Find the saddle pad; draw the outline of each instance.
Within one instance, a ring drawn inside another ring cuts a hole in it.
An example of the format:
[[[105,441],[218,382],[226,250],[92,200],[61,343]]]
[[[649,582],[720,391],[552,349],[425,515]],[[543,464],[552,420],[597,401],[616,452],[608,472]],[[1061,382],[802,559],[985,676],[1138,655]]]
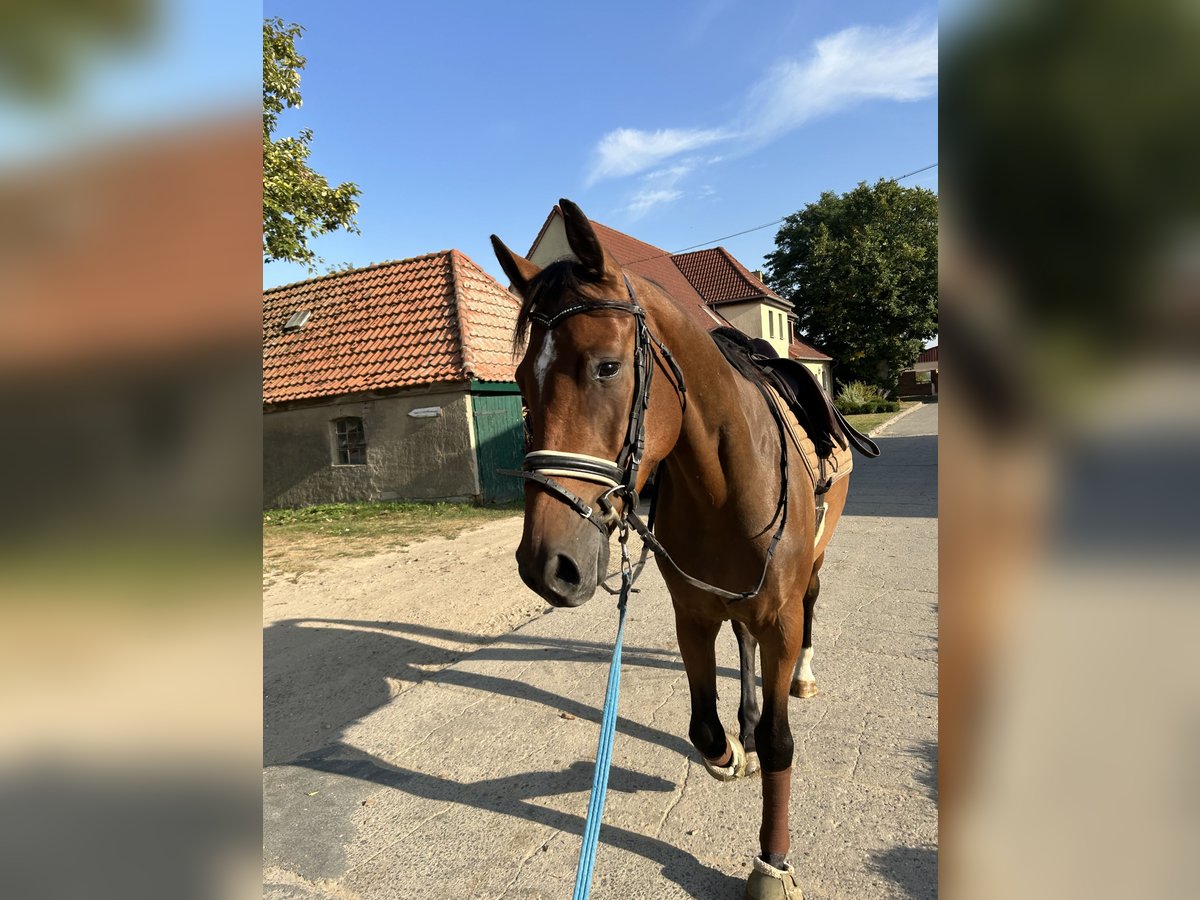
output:
[[[788,431],[790,440],[803,459],[811,481],[814,486],[821,480],[821,462],[814,443],[808,436],[798,419],[780,393],[772,386],[768,386],[768,393],[780,412]],[[833,483],[850,474],[853,467],[853,455],[850,449],[840,447],[835,444],[832,452],[825,462],[824,475]]]

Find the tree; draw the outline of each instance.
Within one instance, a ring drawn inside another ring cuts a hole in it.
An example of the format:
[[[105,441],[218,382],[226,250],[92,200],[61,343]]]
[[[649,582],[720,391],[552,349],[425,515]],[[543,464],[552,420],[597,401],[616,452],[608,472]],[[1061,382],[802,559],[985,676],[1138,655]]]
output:
[[[786,218],[775,238],[776,249],[767,255],[768,284],[795,305],[799,330],[833,358],[837,381],[863,380],[894,392],[900,371],[914,364],[926,341],[937,333],[937,281],[938,201],[934,192],[881,180],[871,187],[864,183],[842,196],[826,191],[818,201]]]
[[[311,129],[304,129],[295,137],[273,138],[280,113],[285,109],[301,106],[300,73],[308,61],[296,51],[296,41],[304,30],[300,25],[274,18],[263,20],[263,261],[284,260],[304,263],[313,271],[320,260],[308,246],[308,239],[339,229],[357,233],[358,186],[348,182],[333,187],[307,164],[313,135]]]

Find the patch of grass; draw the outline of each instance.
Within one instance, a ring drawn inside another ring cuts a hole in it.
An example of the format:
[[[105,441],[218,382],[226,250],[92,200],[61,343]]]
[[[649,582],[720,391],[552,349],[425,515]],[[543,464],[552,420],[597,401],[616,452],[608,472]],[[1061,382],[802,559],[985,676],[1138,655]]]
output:
[[[449,503],[386,502],[329,504],[297,509],[273,509],[263,512],[263,563],[268,585],[275,576],[290,573],[293,582],[298,575],[319,568],[322,561],[367,556],[386,550],[393,550],[432,537],[455,538],[464,531],[497,520],[521,515],[522,506],[518,504],[488,507]]]
[[[380,502],[327,504],[297,509],[273,509],[263,512],[264,535],[311,535],[331,537],[381,537],[419,539],[432,536],[455,537],[464,530],[498,519],[517,515],[520,510],[517,506],[480,507],[467,504],[445,503]]]
[[[899,412],[886,412],[882,413],[856,414],[846,416],[846,420],[855,428],[864,434],[896,416]],[[917,405],[916,402],[901,402],[899,413]]]

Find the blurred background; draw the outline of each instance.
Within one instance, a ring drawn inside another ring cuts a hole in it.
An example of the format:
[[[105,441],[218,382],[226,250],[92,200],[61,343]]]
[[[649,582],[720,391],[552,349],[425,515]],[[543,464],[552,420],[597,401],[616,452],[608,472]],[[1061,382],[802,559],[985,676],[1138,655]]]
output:
[[[1200,676],[1192,662],[1200,618],[1197,601],[1200,401],[1197,330],[1200,292],[1200,6],[1190,2],[1008,2],[943,4],[941,29],[941,327],[950,387],[942,387],[940,578],[941,886],[947,897],[1185,897],[1200,828]]]
[[[261,736],[259,331],[261,194],[260,151],[261,11],[252,5],[192,0],[17,0],[0,10],[0,408],[5,434],[0,456],[6,512],[0,531],[0,869],[5,897],[177,898],[251,895],[258,883]]]

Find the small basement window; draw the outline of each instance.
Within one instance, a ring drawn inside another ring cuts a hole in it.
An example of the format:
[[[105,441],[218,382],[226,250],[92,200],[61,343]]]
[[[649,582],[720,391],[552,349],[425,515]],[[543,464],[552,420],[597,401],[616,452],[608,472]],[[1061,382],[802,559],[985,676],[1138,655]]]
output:
[[[367,461],[365,435],[362,418],[356,417],[346,417],[334,420],[335,442],[334,463],[338,465],[365,465]]]

